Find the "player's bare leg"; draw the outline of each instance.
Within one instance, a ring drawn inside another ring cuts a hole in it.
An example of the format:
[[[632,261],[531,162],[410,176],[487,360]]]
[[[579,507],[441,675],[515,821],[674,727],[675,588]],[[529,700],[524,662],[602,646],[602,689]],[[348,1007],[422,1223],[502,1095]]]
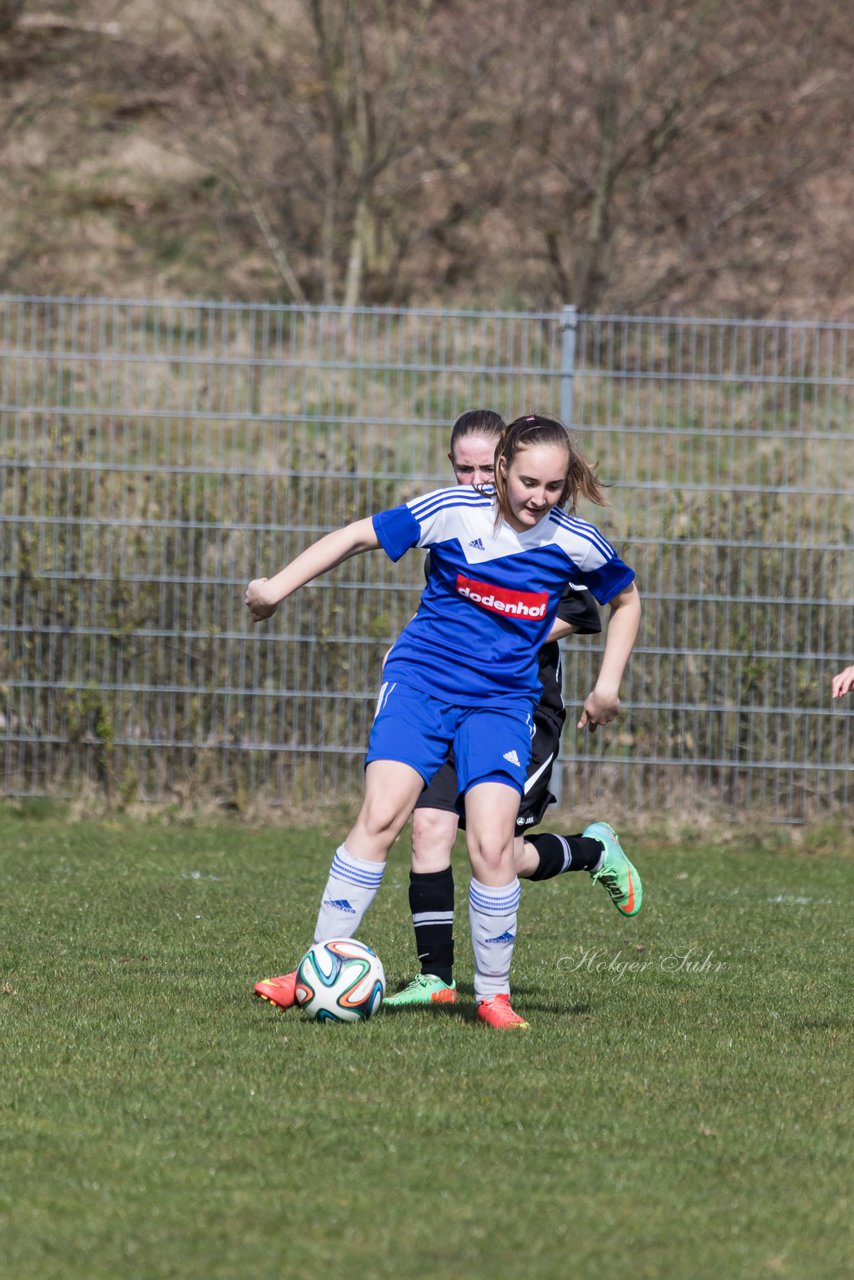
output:
[[[375,760],[367,765],[365,772],[365,792],[359,815],[344,842],[345,847],[355,857],[367,861],[384,863],[390,848],[412,813],[424,785],[423,779],[411,766],[397,761]]]

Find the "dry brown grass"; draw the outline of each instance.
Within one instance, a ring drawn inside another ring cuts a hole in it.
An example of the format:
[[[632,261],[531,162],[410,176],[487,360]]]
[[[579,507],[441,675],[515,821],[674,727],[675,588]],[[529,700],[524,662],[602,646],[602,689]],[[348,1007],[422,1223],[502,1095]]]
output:
[[[511,3],[459,2],[434,7],[409,80],[396,150],[373,188],[364,241],[363,300],[538,307],[569,300],[588,308],[844,317],[854,314],[854,176],[847,161],[853,125],[847,88],[851,36],[838,0],[823,0],[806,14],[793,5],[745,5],[734,25],[716,5],[658,5],[659,27],[648,29],[649,5],[616,5],[627,72],[614,102],[603,101],[607,76],[597,80],[597,6],[587,1],[531,0],[528,22],[519,27]],[[320,302],[324,283],[321,181],[309,168],[332,144],[304,5],[85,1],[66,13],[31,0],[23,25],[0,41],[0,197],[0,289],[43,294],[288,298],[269,236],[287,253],[306,298]],[[630,154],[613,176],[592,275],[580,266],[590,248],[605,116],[616,110]],[[344,134],[333,281],[342,297],[360,140]],[[375,131],[389,128],[388,71],[372,5],[361,6]],[[650,124],[731,66],[741,67],[680,122],[660,155],[650,141]],[[675,53],[702,36],[677,84]]]

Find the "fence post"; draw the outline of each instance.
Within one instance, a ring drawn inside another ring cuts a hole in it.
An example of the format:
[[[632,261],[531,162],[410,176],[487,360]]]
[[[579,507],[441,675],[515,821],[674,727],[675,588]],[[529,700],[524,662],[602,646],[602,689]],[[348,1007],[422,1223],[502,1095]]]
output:
[[[568,428],[572,428],[574,405],[574,380],[576,349],[577,310],[574,305],[568,304],[563,306],[561,314],[561,357],[560,380],[560,418]],[[552,774],[551,788],[556,800],[557,807],[561,807],[563,790],[563,767],[559,757]]]
[[[573,422],[574,390],[574,379],[576,346],[577,312],[575,305],[564,305],[561,314],[561,360],[560,383],[560,418],[568,428],[572,428]]]

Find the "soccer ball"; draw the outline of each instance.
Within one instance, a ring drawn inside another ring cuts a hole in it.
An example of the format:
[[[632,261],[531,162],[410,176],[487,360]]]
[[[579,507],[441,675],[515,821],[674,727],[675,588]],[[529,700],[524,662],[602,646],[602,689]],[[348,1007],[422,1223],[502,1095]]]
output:
[[[383,965],[374,950],[352,938],[338,938],[314,944],[301,960],[297,969],[295,995],[296,1002],[311,1019],[326,1022],[348,1022],[366,1020],[376,1012],[386,991]]]

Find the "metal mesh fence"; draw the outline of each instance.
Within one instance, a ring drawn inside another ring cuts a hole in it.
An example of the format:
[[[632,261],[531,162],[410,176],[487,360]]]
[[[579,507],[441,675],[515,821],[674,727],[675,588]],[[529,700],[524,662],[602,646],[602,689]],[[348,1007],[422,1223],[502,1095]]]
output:
[[[757,809],[784,822],[813,819],[848,804],[852,797],[851,717],[830,704],[830,675],[850,661],[854,644],[854,486],[854,327],[592,317],[579,321],[574,426],[606,477],[615,479],[613,529],[618,544],[628,546],[646,604],[641,646],[633,660],[630,713],[611,746],[606,776],[631,775],[632,804],[679,804],[688,814],[706,805],[740,811]],[[593,780],[589,760],[572,764],[582,786]]]
[[[449,424],[462,408],[483,404],[509,416],[531,409],[562,414],[612,490],[607,511],[586,511],[637,570],[646,613],[616,725],[591,739],[567,728],[558,782],[564,804],[578,812],[757,809],[779,820],[803,821],[851,802],[851,716],[829,700],[830,674],[854,659],[853,457],[854,329],[834,326],[575,316],[574,312],[525,314],[0,297],[1,736],[5,795],[72,794],[98,787],[113,799],[208,798],[240,806],[253,797],[307,811],[357,793],[383,653],[417,604],[423,570],[417,555],[392,566],[381,553],[356,558],[297,595],[272,622],[251,631],[241,601],[246,579],[277,568],[323,532],[451,480],[446,454]],[[597,668],[599,642],[567,642],[567,701],[579,706]]]

